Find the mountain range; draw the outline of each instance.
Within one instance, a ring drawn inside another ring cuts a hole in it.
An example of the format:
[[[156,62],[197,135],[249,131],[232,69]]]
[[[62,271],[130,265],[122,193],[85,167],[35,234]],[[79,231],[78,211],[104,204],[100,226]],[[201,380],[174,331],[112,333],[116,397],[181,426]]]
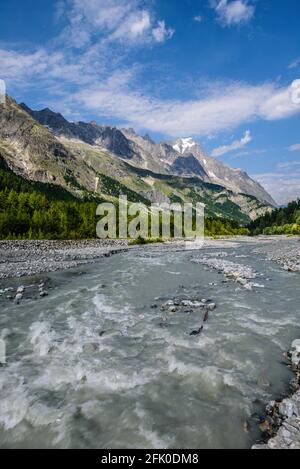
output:
[[[156,143],[148,135],[140,136],[133,130],[104,125],[99,125],[95,122],[70,122],[61,115],[47,108],[40,111],[31,110],[25,103],[18,105],[12,98],[7,97],[6,104],[0,106],[0,157],[13,172],[26,179],[59,185],[79,197],[85,194],[96,195],[109,200],[115,200],[120,193],[126,194],[129,200],[148,202],[204,202],[208,216],[234,219],[244,224],[274,209],[276,203],[263,187],[239,169],[234,169],[207,155],[199,144],[191,138],[180,139],[173,141]]]

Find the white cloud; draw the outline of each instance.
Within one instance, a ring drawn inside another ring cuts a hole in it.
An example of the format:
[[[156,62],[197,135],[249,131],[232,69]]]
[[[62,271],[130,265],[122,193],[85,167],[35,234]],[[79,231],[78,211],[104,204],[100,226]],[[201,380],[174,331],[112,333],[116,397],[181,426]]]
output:
[[[16,52],[12,50],[8,50],[0,49],[0,75],[7,80],[11,78],[22,77],[26,74],[44,71],[47,67],[48,60],[47,59],[47,53],[42,49],[38,50],[34,53],[24,54]]]
[[[104,83],[82,90],[74,97],[80,105],[96,113],[123,120],[133,126],[167,134],[171,136],[198,135],[207,135],[221,130],[234,128],[242,123],[253,119],[258,111],[261,102],[272,93],[272,86],[266,85],[254,87],[237,84],[224,88],[220,87],[213,90],[207,98],[187,101],[171,100],[159,100],[138,92],[131,91],[129,83],[116,84],[113,78]]]
[[[271,95],[269,99],[262,103],[260,110],[261,116],[267,120],[275,120],[291,116],[300,112],[300,80],[296,80],[288,87],[279,89]]]
[[[290,63],[288,68],[290,69],[294,69],[300,66],[300,58],[295,59],[293,62]]]
[[[247,130],[244,135],[240,140],[237,140],[228,145],[221,146],[217,148],[212,151],[212,156],[214,157],[218,157],[223,155],[243,148],[249,143],[252,141],[252,137],[250,131]]]
[[[300,151],[300,144],[293,144],[295,145],[291,145],[289,148],[289,149],[291,152]]]
[[[293,84],[287,87],[280,87],[275,83],[252,85],[246,83],[218,84],[210,83],[204,94],[201,89],[195,89],[196,95],[205,97],[186,100],[172,99],[168,100],[155,98],[143,90],[143,85],[137,78],[135,68],[125,70],[110,54],[106,59],[104,50],[90,47],[79,56],[68,51],[52,52],[42,49],[27,54],[0,49],[0,77],[7,81],[8,90],[13,85],[19,89],[36,86],[52,94],[52,100],[56,100],[63,107],[74,110],[74,115],[80,109],[87,113],[93,112],[103,120],[107,118],[117,119],[136,128],[163,133],[173,137],[189,135],[198,136],[207,136],[226,130],[231,130],[237,127],[258,119],[273,120],[286,118],[300,112],[300,105],[293,101],[292,97],[300,81],[296,80]]]
[[[254,175],[253,178],[257,180],[270,194],[277,202],[279,205],[283,205],[300,197],[300,169],[299,162],[291,162],[287,163],[278,165],[278,171],[273,172],[269,173],[259,174]]]
[[[300,161],[291,161],[284,163],[280,163],[277,165],[277,169],[281,169],[288,170],[292,169],[297,168],[300,166]]]
[[[193,18],[195,22],[201,23],[203,21],[203,17],[200,15],[195,15],[197,16],[193,16],[195,17]]]
[[[231,159],[234,159],[242,157],[253,156],[257,156],[262,155],[267,153],[267,150],[265,149],[252,149],[250,150],[246,150],[240,151],[231,156]]]
[[[219,20],[223,26],[230,26],[244,24],[250,21],[253,17],[255,13],[255,6],[251,4],[250,5],[248,0],[211,0],[210,2],[211,6],[216,12]]]
[[[88,45],[94,39],[100,42],[108,43],[117,41],[127,45],[141,43],[157,42],[161,43],[173,36],[174,30],[167,27],[164,21],[157,20],[151,10],[145,8],[145,2],[142,0],[69,0],[69,6],[67,17],[69,21],[69,25],[64,32],[64,37],[68,41],[69,45],[81,48]]]
[[[139,91],[133,91],[130,86],[130,81],[116,84],[114,80],[109,80],[99,85],[94,85],[79,92],[72,98],[78,100],[78,104],[93,112],[112,118],[117,118],[133,126],[167,134],[171,136],[183,136],[187,135],[200,136],[206,136],[224,130],[229,130],[246,123],[258,119],[279,119],[288,117],[300,111],[300,105],[289,107],[290,97],[288,92],[289,88],[279,88],[274,84],[265,84],[254,86],[238,83],[223,87],[219,84],[211,88],[206,98],[182,101],[176,100],[163,100],[155,99],[150,96]],[[286,99],[284,112],[271,113],[272,109],[270,103],[282,94]],[[250,135],[245,135],[246,141]]]
[[[153,28],[152,33],[153,36],[156,42],[161,43],[168,39],[172,37],[175,31],[174,29],[168,28],[167,29],[166,25],[164,21],[159,21],[157,27]]]
[[[88,66],[84,61],[68,59],[62,52],[48,52],[45,48],[41,48],[33,52],[25,53],[0,49],[0,76],[6,81],[9,88],[15,86],[20,90],[36,86],[37,80],[39,84],[45,87],[52,81],[57,91],[61,89],[64,83],[83,85],[95,78],[93,74],[92,65]]]

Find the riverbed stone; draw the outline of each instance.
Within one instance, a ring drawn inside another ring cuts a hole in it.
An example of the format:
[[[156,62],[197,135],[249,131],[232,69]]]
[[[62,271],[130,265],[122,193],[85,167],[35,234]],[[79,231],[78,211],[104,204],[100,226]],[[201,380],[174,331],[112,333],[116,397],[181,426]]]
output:
[[[290,399],[286,399],[281,403],[279,405],[279,411],[281,415],[287,418],[291,418],[296,413],[297,415],[297,410],[295,405],[293,401]]]
[[[17,293],[16,297],[15,295],[15,300],[17,303],[21,301],[23,298],[23,294],[21,293]]]
[[[48,296],[48,292],[44,291],[41,291],[40,293],[40,297],[44,297]]]
[[[292,344],[292,350],[295,349],[295,351],[300,353],[300,340],[294,340]]]

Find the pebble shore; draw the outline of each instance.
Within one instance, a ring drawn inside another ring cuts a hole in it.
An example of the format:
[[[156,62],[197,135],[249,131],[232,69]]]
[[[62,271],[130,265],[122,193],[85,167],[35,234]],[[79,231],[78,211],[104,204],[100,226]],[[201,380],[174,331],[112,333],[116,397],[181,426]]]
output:
[[[54,271],[67,269],[94,262],[98,259],[109,256],[128,247],[127,241],[119,240],[98,240],[68,241],[48,241],[0,241],[0,279],[17,278]]]
[[[283,267],[284,270],[291,272],[300,272],[300,241],[299,237],[295,238],[293,237],[280,236],[276,237],[271,237],[270,239],[275,242],[271,244],[262,244],[264,245],[253,252],[263,254],[266,256],[266,260],[275,262]]]

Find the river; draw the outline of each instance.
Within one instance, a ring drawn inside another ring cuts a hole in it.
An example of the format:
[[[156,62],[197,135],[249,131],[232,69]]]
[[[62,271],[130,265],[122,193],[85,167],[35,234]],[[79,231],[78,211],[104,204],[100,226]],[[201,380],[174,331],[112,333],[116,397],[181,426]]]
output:
[[[248,448],[260,438],[259,419],[268,401],[286,393],[291,376],[283,356],[293,340],[299,336],[299,274],[284,271],[278,264],[265,261],[264,256],[255,252],[257,245],[254,241],[233,243],[229,241],[222,247],[209,247],[196,251],[149,247],[118,254],[85,267],[22,279],[27,292],[33,291],[19,305],[0,299],[0,330],[7,329],[7,365],[0,367],[0,448]],[[220,259],[251,268],[257,275],[253,289],[247,289],[205,264],[192,261],[203,259]],[[215,303],[218,307],[210,312],[201,335],[189,335],[202,325],[204,309],[196,303],[205,298],[208,304]],[[34,292],[41,280],[46,283],[49,296],[40,299]],[[1,287],[21,284],[20,280],[7,280]],[[178,307],[182,300],[195,302],[191,307]],[[170,300],[177,305],[174,309],[164,305]]]

